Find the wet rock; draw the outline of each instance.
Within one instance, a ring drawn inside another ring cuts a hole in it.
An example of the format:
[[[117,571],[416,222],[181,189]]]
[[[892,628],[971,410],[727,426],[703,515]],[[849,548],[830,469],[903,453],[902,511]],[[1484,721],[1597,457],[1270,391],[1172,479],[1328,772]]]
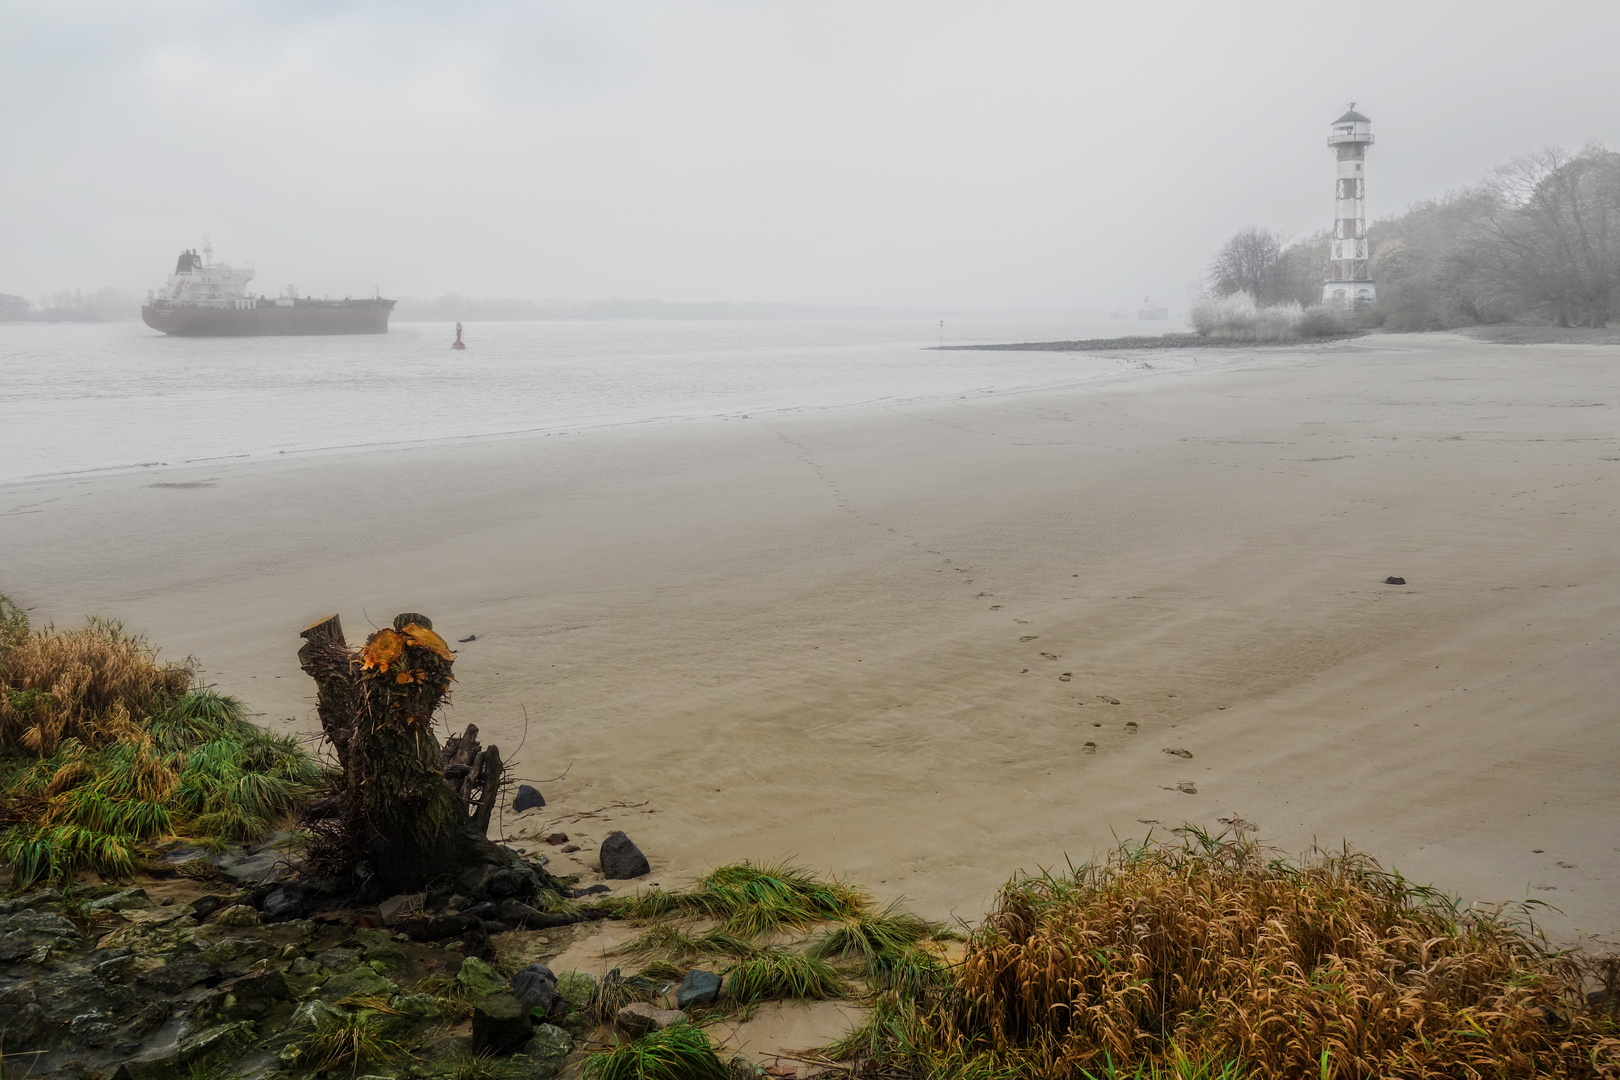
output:
[[[1390,576],[1385,579],[1385,584],[1396,585],[1405,585],[1407,580],[1403,577],[1395,576]]]
[[[603,875],[609,879],[628,879],[642,876],[650,872],[650,866],[645,856],[623,831],[614,831],[602,842],[599,853]]]
[[[181,1041],[178,1046],[181,1063],[188,1065],[208,1057],[225,1056],[248,1045],[256,1040],[256,1025],[248,1020],[207,1029]]]
[[[263,919],[268,922],[288,921],[300,917],[303,913],[303,901],[298,891],[279,887],[268,894],[263,903]]]
[[[476,957],[469,956],[463,960],[456,976],[457,983],[462,986],[470,997],[476,998],[506,992],[508,988],[507,981],[488,963]]]
[[[495,868],[488,865],[472,866],[463,871],[458,879],[458,884],[463,895],[470,897],[482,897],[485,893],[488,881],[495,872]]]
[[[25,910],[10,916],[0,927],[8,937],[19,936],[38,941],[53,939],[76,939],[82,936],[77,926],[60,914]]]
[[[391,897],[378,904],[379,915],[384,926],[391,926],[401,917],[422,911],[426,894],[418,893],[414,894],[402,894]]]
[[[547,835],[544,839],[545,842],[553,846],[563,845],[568,843],[570,837],[565,833],[560,832]]]
[[[161,1027],[171,1014],[171,1004],[165,1000],[156,1000],[141,1009],[127,1022],[121,1033],[123,1037],[138,1040],[143,1039]]]
[[[91,902],[88,906],[91,911],[110,911],[119,912],[142,909],[149,909],[156,906],[143,888],[133,888],[118,891],[106,897]]]
[[[639,1037],[652,1031],[662,1030],[687,1019],[686,1013],[676,1010],[659,1009],[651,1003],[643,1002],[635,1002],[620,1009],[615,1015],[615,1024],[622,1030],[633,1037]]]
[[[496,899],[533,896],[540,888],[541,880],[538,874],[525,863],[501,868],[491,875],[486,888],[489,896]]]
[[[73,1017],[68,1026],[69,1034],[73,1041],[81,1045],[96,1048],[105,1048],[114,1041],[118,1033],[118,1024],[111,1018],[99,1010],[93,1010]]]
[[[230,988],[232,993],[240,1000],[288,1000],[293,996],[282,972],[274,968],[245,976],[237,980]]]
[[[167,995],[175,995],[207,979],[212,972],[211,968],[197,956],[181,956],[153,970],[142,973],[136,977],[136,984],[141,988]]]
[[[260,913],[250,906],[243,904],[238,904],[220,911],[215,921],[221,926],[230,927],[245,927],[261,925],[262,919]]]
[[[474,1051],[484,1053],[509,1054],[529,1041],[534,1030],[529,1011],[512,994],[497,993],[480,999],[474,1007],[472,1026]]]
[[[221,908],[229,904],[228,898],[211,895],[204,895],[190,902],[194,916],[199,922],[203,921]]]
[[[443,1014],[438,998],[428,994],[411,994],[395,996],[390,1006],[403,1015],[429,1021],[436,1021],[442,1018]]]
[[[325,982],[320,989],[321,996],[328,1000],[340,1000],[346,997],[375,996],[390,998],[399,993],[399,987],[367,965],[361,964],[346,974],[335,976]]]
[[[534,1063],[523,1070],[525,1076],[531,1080],[552,1080],[561,1070],[562,1065],[572,1050],[572,1038],[567,1031],[549,1024],[540,1024],[534,1027],[533,1036],[523,1048],[521,1053]]]
[[[524,784],[519,786],[518,793],[514,800],[514,811],[521,812],[534,808],[543,808],[546,803],[540,791],[530,785]]]
[[[210,862],[226,877],[247,885],[258,885],[273,880],[284,858],[282,852],[266,849],[252,855],[237,853],[227,853],[209,858]]]
[[[541,964],[532,964],[517,972],[511,979],[510,992],[521,1004],[543,1016],[548,1014],[557,998],[558,979],[548,966]]]
[[[705,970],[695,969],[688,972],[679,987],[676,1000],[678,1008],[684,1010],[694,1005],[712,1005],[718,1000],[722,981],[719,975]]]
[[[340,1021],[348,1015],[346,1011],[315,998],[302,1004],[295,1009],[286,1029],[289,1034],[297,1034],[311,1030],[324,1022],[328,1023]]]
[[[583,1010],[588,1007],[596,992],[596,978],[592,973],[577,971],[565,971],[558,976],[557,993],[573,1010]]]
[[[359,950],[354,948],[334,947],[313,954],[311,959],[321,967],[334,974],[343,974],[353,969],[360,959]]]
[[[5,1019],[0,1020],[0,1043],[7,1051],[18,1051],[29,1048],[44,1034],[47,1025],[45,1013],[37,1003],[29,1001],[12,1010],[6,1010]]]

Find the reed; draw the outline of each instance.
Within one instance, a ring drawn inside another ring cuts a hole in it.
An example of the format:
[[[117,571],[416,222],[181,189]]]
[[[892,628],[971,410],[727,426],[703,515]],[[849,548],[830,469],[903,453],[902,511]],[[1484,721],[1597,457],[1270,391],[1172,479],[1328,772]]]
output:
[[[1213,834],[1186,827],[1175,840],[1124,845],[1098,864],[1010,881],[945,984],[909,999],[898,993],[880,995],[868,1024],[835,1049],[885,1063],[897,1075],[945,1077],[999,1076],[1077,1080],[1083,1077],[1144,1076],[1285,1078],[1620,1077],[1620,1024],[1585,997],[1595,980],[1617,983],[1616,962],[1550,949],[1529,926],[1489,912],[1470,911],[1353,851],[1317,852],[1300,861],[1282,860],[1239,832]]]

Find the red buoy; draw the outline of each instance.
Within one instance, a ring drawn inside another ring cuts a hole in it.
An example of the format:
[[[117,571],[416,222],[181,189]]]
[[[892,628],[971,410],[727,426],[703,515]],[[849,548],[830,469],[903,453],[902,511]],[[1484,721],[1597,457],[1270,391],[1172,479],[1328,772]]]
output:
[[[458,321],[456,325],[456,339],[450,348],[458,350],[465,349],[466,347],[462,340],[462,324]]]

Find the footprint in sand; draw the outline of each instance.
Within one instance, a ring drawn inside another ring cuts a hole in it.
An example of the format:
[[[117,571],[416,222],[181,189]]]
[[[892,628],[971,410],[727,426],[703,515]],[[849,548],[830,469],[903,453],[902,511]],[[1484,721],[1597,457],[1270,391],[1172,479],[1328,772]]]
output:
[[[1059,655],[1048,653],[1043,651],[1039,654],[1044,658],[1053,661],[1060,659]]]
[[[1083,747],[1083,751],[1088,754],[1096,754],[1097,744],[1094,742],[1089,741],[1084,743]]]
[[[1138,731],[1140,726],[1135,722],[1127,722],[1124,726],[1126,733],[1135,735]]]
[[[1106,695],[1099,695],[1100,700],[1112,705],[1118,705],[1122,703],[1119,699]]]
[[[1569,869],[1577,868],[1577,864],[1574,864],[1563,861],[1556,861],[1553,865],[1557,867]]]
[[[1149,825],[1162,825],[1162,822],[1156,819],[1137,819],[1139,823]]]
[[[1038,636],[1036,635],[1024,635],[1019,638],[1019,642],[1023,643],[1037,640]]]
[[[1533,887],[1538,891],[1556,891],[1556,887],[1548,885],[1538,885]]]
[[[1194,795],[1198,794],[1198,789],[1195,783],[1188,781],[1178,782],[1173,789],[1185,794]],[[1166,790],[1172,790],[1167,787]]]
[[[1193,756],[1192,752],[1179,748],[1164,748],[1163,753],[1185,759],[1191,759]]]
[[[1059,680],[1067,682],[1072,680],[1072,672],[1065,672],[1060,674]]]

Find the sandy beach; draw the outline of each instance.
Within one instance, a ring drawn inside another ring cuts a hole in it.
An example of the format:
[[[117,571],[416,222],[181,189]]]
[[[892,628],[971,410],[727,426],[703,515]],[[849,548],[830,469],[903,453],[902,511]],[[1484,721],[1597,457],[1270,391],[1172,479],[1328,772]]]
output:
[[[1545,902],[1538,919],[1560,938],[1620,938],[1620,488],[1620,347],[1488,345],[1453,335],[1386,336],[1297,352],[1265,351],[1208,369],[1048,391],[941,402],[0,486],[0,585],[42,622],[74,623],[87,611],[120,617],[279,726],[313,729],[313,686],[297,669],[298,630],[335,610],[355,643],[401,610],[425,611],[460,650],[451,725],[475,723],[543,789],[550,806],[502,821],[508,837],[565,831],[587,846],[576,860],[548,848],[556,870],[588,869],[591,846],[623,827],[652,858],[652,882],[673,886],[721,861],[791,857],[939,917],[975,920],[1010,873],[1090,859],[1127,836],[1241,815],[1285,851],[1348,843],[1472,903]]]

